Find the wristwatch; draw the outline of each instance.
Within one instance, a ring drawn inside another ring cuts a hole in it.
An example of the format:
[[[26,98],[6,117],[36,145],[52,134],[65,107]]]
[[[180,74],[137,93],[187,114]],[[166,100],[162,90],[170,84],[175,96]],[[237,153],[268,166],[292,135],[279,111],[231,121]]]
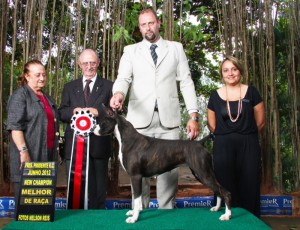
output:
[[[192,116],[190,119],[198,122],[199,119],[198,116]]]

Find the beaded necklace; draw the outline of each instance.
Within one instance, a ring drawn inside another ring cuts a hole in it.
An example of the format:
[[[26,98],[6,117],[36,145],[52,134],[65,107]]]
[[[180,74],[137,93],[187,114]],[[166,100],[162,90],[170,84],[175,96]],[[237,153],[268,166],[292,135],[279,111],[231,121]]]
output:
[[[235,118],[232,117],[230,108],[230,104],[228,98],[227,87],[225,84],[226,90],[226,105],[227,113],[231,121],[232,123],[233,121],[233,123],[237,121],[241,113],[242,109],[241,90],[241,83],[240,85],[240,95],[238,103],[238,108],[237,117]]]

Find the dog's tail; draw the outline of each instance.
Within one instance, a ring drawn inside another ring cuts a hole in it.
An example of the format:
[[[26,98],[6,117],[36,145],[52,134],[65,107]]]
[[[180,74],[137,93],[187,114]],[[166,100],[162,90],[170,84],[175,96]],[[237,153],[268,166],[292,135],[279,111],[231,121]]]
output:
[[[209,140],[213,140],[212,135],[210,134],[204,137],[200,140],[198,141],[202,144],[203,144],[207,141]]]

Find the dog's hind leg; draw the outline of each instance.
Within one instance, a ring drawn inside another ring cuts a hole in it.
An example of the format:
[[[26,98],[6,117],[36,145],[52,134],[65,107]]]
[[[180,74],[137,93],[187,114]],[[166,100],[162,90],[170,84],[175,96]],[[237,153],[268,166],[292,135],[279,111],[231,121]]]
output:
[[[139,216],[139,214],[142,210],[143,209],[142,202],[142,177],[140,176],[132,176],[131,179],[133,194],[134,200],[132,210],[129,210],[126,214],[127,216],[131,216],[126,219],[127,224],[128,223],[134,223],[138,220]]]
[[[219,219],[222,220],[229,220],[231,217],[231,211],[225,202],[225,213],[222,215],[221,215]],[[210,211],[211,211],[215,212],[219,210],[221,206],[221,197],[217,196],[217,201],[215,206],[210,209]]]
[[[217,181],[214,176],[214,174],[213,174],[209,177],[202,180],[203,184],[211,189],[217,197],[217,199],[216,206],[212,207],[210,211],[217,211],[220,209],[221,205],[221,198],[225,199],[224,200],[225,206],[225,213],[222,215],[221,215],[219,219],[222,220],[230,220],[231,218],[231,194],[220,185]]]
[[[231,209],[228,209],[230,208],[226,205],[228,204],[225,204],[225,213],[218,218],[223,221],[225,220],[226,221],[231,219]]]
[[[217,201],[215,206],[211,208],[210,212],[211,211],[217,211],[220,209],[221,205],[221,201],[222,197],[224,199],[225,207],[225,213],[222,215],[221,215],[219,219],[223,221],[224,220],[230,220],[231,218],[231,196],[230,192],[225,189],[219,184],[214,175],[215,174],[212,174],[212,178],[210,182],[210,186],[209,183],[207,186],[211,188],[214,193],[217,197]]]
[[[212,190],[217,197],[217,202],[216,206],[212,207],[210,211],[217,211],[220,209],[221,203],[221,198],[223,198],[226,206],[226,209],[224,214],[220,216],[219,220],[229,220],[231,217],[231,194],[219,184],[215,177],[214,171],[212,170],[212,166],[207,163],[211,161],[206,161],[206,164],[198,165],[197,167],[193,164],[189,165],[192,172],[197,179],[203,184]],[[197,161],[200,162],[202,161]]]
[[[221,197],[217,196],[217,198],[216,205],[211,208],[210,211],[214,211],[214,212],[219,210],[221,206],[221,201],[222,201]]]

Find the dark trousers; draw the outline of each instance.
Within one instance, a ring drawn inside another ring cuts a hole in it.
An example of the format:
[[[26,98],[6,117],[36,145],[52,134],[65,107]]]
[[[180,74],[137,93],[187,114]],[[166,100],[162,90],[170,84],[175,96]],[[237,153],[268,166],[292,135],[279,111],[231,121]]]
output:
[[[88,185],[88,209],[104,209],[106,208],[105,204],[107,193],[108,170],[108,159],[97,159],[90,157],[89,162],[89,173],[88,178],[89,176]],[[70,164],[70,160],[66,160],[67,175],[69,175]]]
[[[213,151],[213,157],[214,169],[217,179],[222,186],[231,192],[232,198],[232,206],[244,208],[258,217],[260,217],[260,193],[261,171],[261,151],[257,134],[242,135],[233,132],[232,134],[220,135],[215,136]]]
[[[100,159],[90,158],[89,167],[89,184],[88,188],[89,192],[89,204],[88,202],[89,209],[105,209],[105,204],[107,192],[108,169],[108,159]]]
[[[18,208],[19,199],[20,189],[20,182],[15,182],[13,183],[14,185],[14,190],[15,204],[15,208],[14,212],[15,210],[15,215],[16,215]]]

